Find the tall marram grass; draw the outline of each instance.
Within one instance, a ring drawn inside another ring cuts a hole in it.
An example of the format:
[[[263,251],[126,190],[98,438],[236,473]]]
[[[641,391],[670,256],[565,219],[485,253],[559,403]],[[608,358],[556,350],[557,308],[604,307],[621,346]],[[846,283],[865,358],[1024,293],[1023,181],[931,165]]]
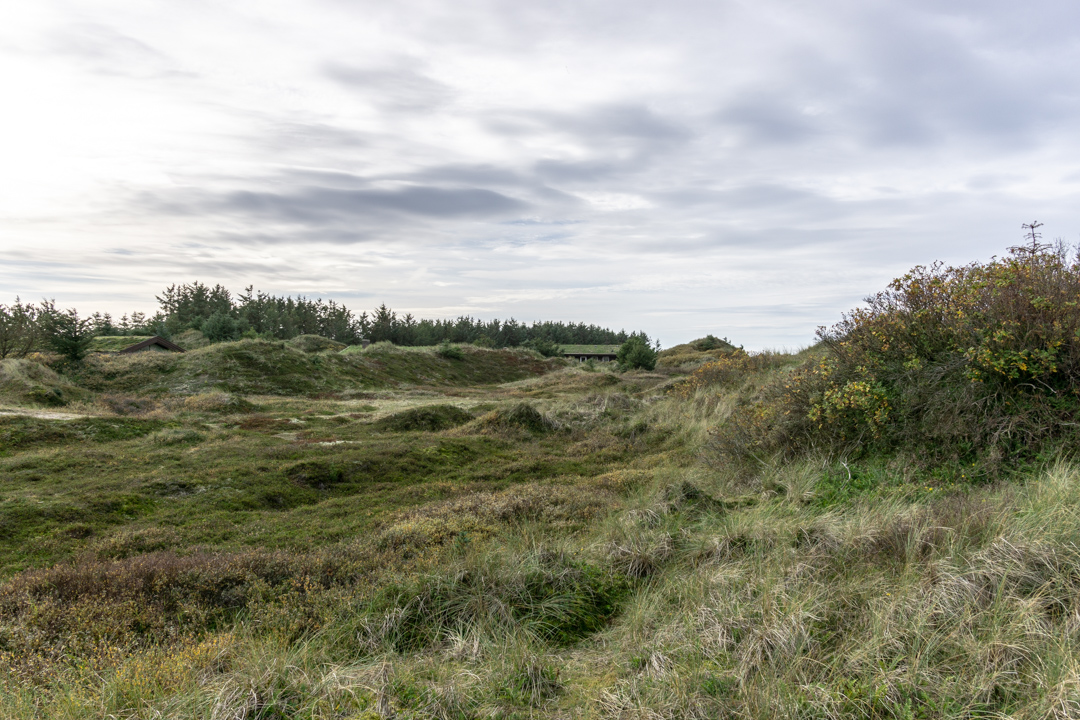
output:
[[[597,717],[801,718],[1063,718],[1080,716],[1080,473],[1069,464],[1055,464],[1027,483],[946,494],[928,490],[920,499],[848,503],[826,509],[809,500],[822,480],[820,463],[809,461],[779,468],[771,480],[747,480],[740,503],[720,498],[740,481],[712,473],[665,473],[588,534],[543,540],[540,533],[462,548],[443,565],[364,591],[336,595],[319,626],[299,635],[267,631],[263,616],[167,644],[119,650],[36,681],[8,672],[0,681],[0,715],[7,717],[138,717],[275,718],[561,716]]]

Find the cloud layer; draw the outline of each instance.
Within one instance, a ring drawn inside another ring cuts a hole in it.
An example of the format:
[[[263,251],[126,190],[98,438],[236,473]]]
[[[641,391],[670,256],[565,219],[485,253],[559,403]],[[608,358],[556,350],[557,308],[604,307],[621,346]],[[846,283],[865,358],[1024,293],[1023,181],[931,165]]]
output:
[[[837,1],[551,3],[293,0],[268,5],[192,2],[147,8],[132,2],[47,0],[23,6],[0,29],[0,87],[8,101],[0,135],[0,301],[45,295],[86,310],[153,310],[153,296],[169,283],[195,280],[340,299],[360,309],[382,302],[422,316],[473,315],[580,320],[648,331],[670,345],[712,332],[755,347],[798,346],[811,341],[813,332],[914,264],[987,258],[1017,241],[1022,221],[1044,220],[1049,236],[1075,241],[1080,230],[1080,81],[1072,70],[1080,56],[1080,9],[1064,3]]]

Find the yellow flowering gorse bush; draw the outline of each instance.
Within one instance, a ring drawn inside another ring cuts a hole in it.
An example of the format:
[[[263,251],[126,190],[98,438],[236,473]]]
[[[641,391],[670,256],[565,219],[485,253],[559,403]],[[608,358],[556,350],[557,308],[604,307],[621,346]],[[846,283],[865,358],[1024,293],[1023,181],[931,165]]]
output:
[[[1040,451],[1045,442],[1062,440],[1080,407],[1080,262],[1062,247],[1052,249],[1037,245],[1013,249],[1007,257],[953,268],[938,264],[917,267],[846,315],[833,328],[818,330],[825,356],[788,379],[785,393],[786,414],[804,422],[802,433],[807,442],[819,444],[823,440],[861,448],[871,444],[962,457],[987,455],[1016,457]]]

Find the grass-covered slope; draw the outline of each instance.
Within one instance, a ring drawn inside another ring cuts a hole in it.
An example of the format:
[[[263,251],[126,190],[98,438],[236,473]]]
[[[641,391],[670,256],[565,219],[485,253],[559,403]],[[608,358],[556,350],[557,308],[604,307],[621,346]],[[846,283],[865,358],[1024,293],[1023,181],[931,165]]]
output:
[[[674,346],[663,350],[658,353],[657,365],[662,368],[671,368],[692,369],[706,362],[720,360],[737,349],[729,341],[711,335],[691,342]]]
[[[213,390],[256,395],[302,395],[402,385],[426,385],[437,386],[497,383],[516,380],[547,372],[557,361],[545,361],[525,351],[465,349],[462,360],[447,359],[427,348],[373,347],[361,352],[308,352],[310,343],[299,346],[295,343],[244,340],[239,342],[217,344],[179,354],[143,353],[127,356],[91,355],[77,378],[81,385],[97,392],[193,394]]]
[[[33,405],[50,407],[66,405],[71,402],[87,399],[91,394],[67,377],[60,375],[44,364],[33,359],[23,358],[7,358],[0,361],[0,405]]]

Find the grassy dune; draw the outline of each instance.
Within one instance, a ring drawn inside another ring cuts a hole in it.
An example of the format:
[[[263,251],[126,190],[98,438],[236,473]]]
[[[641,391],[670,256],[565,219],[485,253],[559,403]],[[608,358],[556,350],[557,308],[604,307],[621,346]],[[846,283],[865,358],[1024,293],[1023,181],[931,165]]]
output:
[[[1075,717],[1080,709],[1080,470],[1064,460],[1037,460],[1008,477],[971,483],[958,463],[943,470],[890,454],[743,454],[746,409],[759,407],[815,354],[685,358],[695,374],[671,366],[653,373],[592,371],[517,353],[471,350],[459,361],[428,352],[373,348],[359,354],[309,353],[277,343],[245,342],[171,356],[96,359],[76,376],[55,376],[20,365],[20,373],[78,389],[69,418],[0,415],[0,578],[0,718],[374,718],[582,717],[587,718],[874,718]]]
[[[463,347],[463,359],[448,359],[437,353],[435,348],[398,348],[384,343],[361,350],[305,352],[305,342],[274,342],[249,340],[207,346],[181,354],[148,352],[130,355],[91,353],[81,368],[60,375],[49,366],[59,364],[57,358],[38,354],[28,359],[0,360],[0,404],[62,406],[103,396],[176,397],[217,391],[248,395],[306,396],[405,387],[427,387],[478,386],[502,383],[537,376],[564,363],[560,360],[546,360],[526,351]]]
[[[528,352],[468,348],[468,361],[443,358],[430,348],[396,348],[392,346],[375,346],[359,352],[306,352],[295,343],[247,340],[239,342],[216,344],[181,354],[149,353],[128,356],[93,354],[78,378],[82,385],[97,392],[124,392],[146,394],[188,394],[212,390],[261,395],[304,395],[370,388],[396,387],[402,384],[435,386],[497,383],[520,379],[544,372],[550,364]]]

